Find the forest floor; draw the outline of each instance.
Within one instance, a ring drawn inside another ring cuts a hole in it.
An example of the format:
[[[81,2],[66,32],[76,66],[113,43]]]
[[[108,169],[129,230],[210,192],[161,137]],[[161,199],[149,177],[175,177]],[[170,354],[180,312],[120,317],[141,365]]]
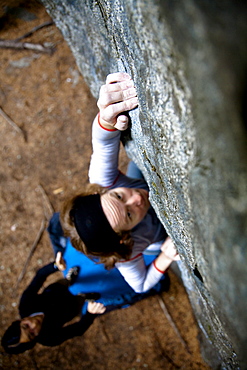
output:
[[[47,233],[45,230],[28,264],[23,279],[17,283],[45,216],[45,210],[50,201],[55,211],[59,211],[62,202],[69,193],[82,187],[87,181],[87,173],[91,152],[91,123],[97,111],[96,102],[80,74],[71,51],[54,24],[38,30],[22,41],[41,44],[48,48],[55,46],[56,50],[52,55],[30,50],[1,49],[0,58],[1,83],[0,88],[0,107],[17,126],[13,125],[0,113],[1,166],[0,171],[1,191],[0,204],[1,209],[0,252],[0,310],[1,314],[0,337],[12,321],[18,318],[18,303],[21,294],[39,267],[53,260],[53,256]],[[198,328],[185,290],[178,277],[170,271],[171,287],[168,293],[162,293],[161,297],[181,336],[179,336],[162,309],[159,296],[151,297],[128,308],[111,312],[96,319],[84,336],[71,339],[57,347],[50,348],[39,345],[21,355],[8,355],[0,347],[0,369],[88,369],[93,370],[130,369],[183,369],[198,370],[209,369],[201,357],[198,338]],[[50,19],[43,6],[34,1],[2,0],[0,7],[0,39],[13,40]],[[128,161],[122,150],[121,165],[124,170]]]

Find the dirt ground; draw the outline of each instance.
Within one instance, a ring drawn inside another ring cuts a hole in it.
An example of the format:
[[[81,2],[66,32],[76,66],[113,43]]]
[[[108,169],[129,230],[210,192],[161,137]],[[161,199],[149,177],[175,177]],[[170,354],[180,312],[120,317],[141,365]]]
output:
[[[17,306],[22,291],[30,281],[38,267],[54,259],[46,231],[43,234],[27,266],[26,272],[21,282],[17,283],[43,220],[47,206],[44,190],[55,211],[59,211],[60,204],[70,192],[77,190],[87,182],[87,172],[91,151],[91,123],[97,111],[96,103],[79,73],[73,57],[61,34],[54,24],[37,31],[23,41],[42,44],[46,47],[56,46],[53,55],[26,50],[1,49],[0,58],[1,83],[0,88],[0,107],[20,129],[15,128],[0,114],[1,166],[0,170],[1,190],[0,204],[1,208],[0,293],[0,308],[1,312],[0,337],[12,321],[18,318]],[[33,349],[21,355],[6,355],[0,347],[0,369],[88,369],[93,370],[130,369],[209,369],[201,357],[197,336],[198,331],[185,290],[177,276],[170,271],[171,287],[169,293],[162,293],[162,298],[183,339],[175,331],[161,307],[157,296],[149,298],[126,309],[115,311],[98,318],[83,337],[74,338],[57,347],[49,348],[38,345]],[[23,35],[34,27],[50,20],[43,6],[33,1],[2,1],[0,7],[0,39],[9,40]],[[122,153],[121,165],[124,171],[128,160]]]

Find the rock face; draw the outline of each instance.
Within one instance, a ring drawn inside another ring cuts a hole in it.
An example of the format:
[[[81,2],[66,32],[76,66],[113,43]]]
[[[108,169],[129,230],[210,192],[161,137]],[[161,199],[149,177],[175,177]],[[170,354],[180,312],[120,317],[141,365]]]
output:
[[[206,361],[214,368],[231,369],[246,368],[247,316],[246,312],[247,294],[246,284],[247,192],[246,108],[244,104],[246,83],[247,8],[243,1],[218,1],[187,0],[183,2],[172,0],[114,0],[41,0],[70,45],[78,65],[94,96],[98,95],[99,88],[108,73],[120,70],[130,73],[135,82],[140,103],[138,108],[131,113],[132,123],[131,133],[124,138],[128,152],[142,170],[150,188],[152,204],[169,233],[175,241],[182,260],[179,265],[201,332],[202,349]]]

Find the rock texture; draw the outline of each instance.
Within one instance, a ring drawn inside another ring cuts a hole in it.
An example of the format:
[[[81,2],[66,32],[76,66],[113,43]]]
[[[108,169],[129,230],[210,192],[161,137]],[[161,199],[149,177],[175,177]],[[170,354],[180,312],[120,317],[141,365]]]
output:
[[[131,74],[136,84],[140,105],[131,113],[132,123],[131,131],[123,137],[129,156],[133,158],[142,170],[150,187],[152,204],[169,233],[175,241],[182,260],[179,265],[201,332],[202,349],[206,361],[214,368],[230,369],[247,368],[246,349],[247,329],[246,248],[247,170],[245,90],[246,84],[247,6],[241,1],[205,1],[187,0],[183,2],[146,0],[41,0],[70,46],[79,67],[93,94],[97,97],[100,86],[108,73],[120,70]]]

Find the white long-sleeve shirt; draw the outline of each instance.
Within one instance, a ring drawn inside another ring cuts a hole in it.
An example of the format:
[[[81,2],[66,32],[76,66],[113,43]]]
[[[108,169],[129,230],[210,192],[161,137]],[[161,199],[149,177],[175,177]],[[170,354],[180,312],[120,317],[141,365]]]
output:
[[[157,269],[154,262],[148,267],[146,266],[143,258],[143,254],[155,254],[159,255],[160,248],[167,235],[165,230],[155,213],[152,207],[150,207],[144,219],[136,226],[131,231],[131,236],[134,241],[134,244],[130,260],[118,262],[116,266],[128,284],[137,292],[144,292],[152,288],[159,281],[163,274],[163,272]],[[133,179],[128,177],[119,171],[118,166],[118,161],[120,142],[120,131],[114,130],[106,130],[99,125],[97,115],[93,123],[92,137],[93,153],[91,157],[89,172],[89,181],[111,189],[119,187],[140,188],[148,190],[148,187],[145,181],[141,179]]]

